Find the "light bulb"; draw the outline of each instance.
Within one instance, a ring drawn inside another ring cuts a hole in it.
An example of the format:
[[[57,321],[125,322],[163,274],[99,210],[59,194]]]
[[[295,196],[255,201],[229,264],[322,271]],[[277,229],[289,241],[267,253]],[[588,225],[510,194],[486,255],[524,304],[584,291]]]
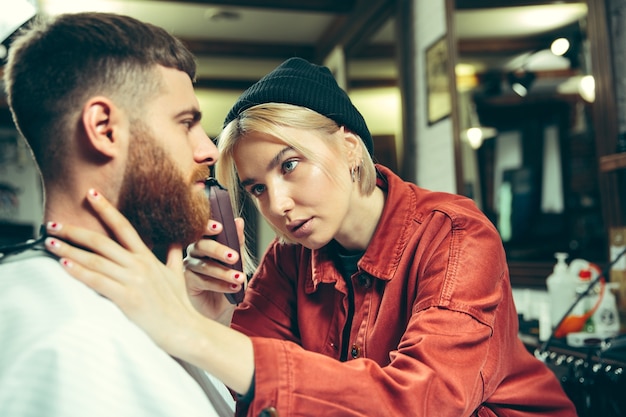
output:
[[[558,38],[552,42],[550,49],[553,54],[558,56],[562,56],[569,50],[570,46],[570,42],[565,38]]]
[[[466,134],[467,139],[470,145],[473,149],[477,149],[482,145],[483,139],[483,134],[482,130],[478,127],[474,127],[467,129]]]
[[[582,77],[580,81],[579,88],[579,93],[584,100],[592,104],[595,100],[595,80],[592,75],[587,75]]]

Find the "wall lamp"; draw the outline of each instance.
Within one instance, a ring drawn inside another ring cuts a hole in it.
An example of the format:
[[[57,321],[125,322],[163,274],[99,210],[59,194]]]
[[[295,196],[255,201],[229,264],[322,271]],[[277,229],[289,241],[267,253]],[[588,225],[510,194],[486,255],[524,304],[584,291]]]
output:
[[[570,50],[571,44],[569,40],[566,38],[562,37],[554,40],[551,44],[550,49],[553,54],[559,56],[563,56]]]
[[[508,75],[508,80],[511,87],[513,91],[521,97],[525,97],[530,89],[536,77],[535,73],[530,71],[520,70],[521,71],[510,72]]]
[[[554,55],[563,57],[569,59],[571,68],[578,68],[581,63],[581,55],[583,41],[580,35],[570,35],[566,37],[560,37],[553,40],[550,46],[550,50]]]

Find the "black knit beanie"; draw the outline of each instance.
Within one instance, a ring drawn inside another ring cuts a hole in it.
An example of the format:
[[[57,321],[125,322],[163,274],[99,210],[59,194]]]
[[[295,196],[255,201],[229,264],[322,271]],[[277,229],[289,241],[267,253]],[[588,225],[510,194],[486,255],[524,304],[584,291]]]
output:
[[[363,117],[353,104],[345,91],[340,88],[330,70],[326,67],[312,64],[302,58],[290,58],[262,78],[243,93],[228,113],[224,122],[225,126],[240,115],[245,110],[256,105],[273,102],[290,104],[308,108],[335,121],[339,126],[344,126],[361,137],[371,156],[373,152],[373,140]]]

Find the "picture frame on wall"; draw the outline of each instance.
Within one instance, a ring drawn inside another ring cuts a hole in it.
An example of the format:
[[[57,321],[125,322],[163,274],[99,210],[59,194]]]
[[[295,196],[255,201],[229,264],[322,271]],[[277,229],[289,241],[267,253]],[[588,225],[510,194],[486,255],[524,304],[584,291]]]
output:
[[[450,116],[452,109],[452,100],[450,92],[450,80],[448,75],[449,65],[449,54],[447,42],[447,37],[444,35],[427,48],[425,53],[425,57],[427,97],[427,118],[429,126],[434,124]]]

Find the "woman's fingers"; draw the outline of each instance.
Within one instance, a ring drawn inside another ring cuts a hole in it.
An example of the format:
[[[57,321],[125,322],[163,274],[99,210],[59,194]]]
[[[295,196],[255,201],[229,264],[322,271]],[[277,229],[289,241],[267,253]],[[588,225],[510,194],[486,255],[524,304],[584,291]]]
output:
[[[126,264],[130,262],[132,257],[125,249],[105,235],[88,229],[54,222],[47,223],[47,235],[59,238],[55,241],[60,245],[55,246],[51,245],[47,246],[50,251],[61,257],[67,257],[76,261],[80,261],[84,266],[91,265],[98,267],[103,262],[92,254],[97,254],[118,264]],[[71,245],[66,244],[62,246],[60,239],[71,243]]]
[[[188,256],[184,260],[183,265],[185,269],[197,273],[197,274],[215,278],[219,280],[225,280],[230,281],[232,279],[230,271],[233,271],[223,264],[214,260],[214,259],[203,257],[199,258]]]
[[[102,257],[74,247],[55,238],[50,237],[45,240],[46,248],[52,253],[60,257],[60,263],[72,276],[106,297],[111,299],[115,298],[118,293],[123,290],[124,280],[123,269],[116,264]]]
[[[192,295],[208,291],[222,293],[233,293],[239,290],[242,283],[240,279],[226,278],[222,279],[216,278],[212,275],[199,273],[186,268],[184,274],[185,277],[187,288]],[[223,275],[226,277],[230,277],[230,275]]]
[[[245,240],[245,236],[244,232],[245,222],[243,218],[239,217],[235,219],[235,223],[237,230],[238,237],[240,245],[240,249],[241,253],[243,253]]]
[[[116,302],[125,300],[121,296],[125,290],[125,286],[120,281],[112,279],[110,275],[104,275],[93,270],[82,266],[82,265],[66,258],[61,258],[60,262],[69,274],[79,281],[83,283],[101,295],[111,300],[115,300]]]
[[[207,276],[199,275],[186,269],[185,274],[186,288],[192,304],[202,315],[219,321],[228,326],[230,319],[226,320],[224,314],[225,310],[231,310],[232,305],[227,300],[224,293],[237,291],[240,286],[236,284],[237,290],[233,289],[233,284]]]
[[[232,250],[230,247],[221,244],[209,237],[204,237],[188,247],[188,257],[198,258],[199,259],[208,258],[220,261],[226,264],[235,264],[239,259],[239,255],[236,250]]]
[[[230,308],[230,304],[226,302],[223,293],[237,293],[246,282],[245,274],[241,271],[232,269],[228,266],[237,262],[241,256],[230,248],[215,241],[210,236],[221,232],[223,226],[219,223],[209,222],[208,228],[212,232],[187,248],[187,255],[183,262],[187,289],[193,304],[201,313],[209,317],[214,318],[221,315],[223,311]],[[243,243],[243,234],[244,222],[242,218],[235,218],[239,241]]]
[[[110,204],[110,202],[96,190],[90,189],[87,194],[87,200],[95,213],[108,228],[113,235],[116,241],[126,248],[134,252],[150,252],[139,235],[127,219],[121,214],[117,208]]]
[[[112,261],[116,264],[129,267],[136,265],[136,256],[145,257],[154,257],[153,253],[144,243],[128,220],[100,194],[94,190],[90,190],[87,194],[87,200],[96,215],[115,238],[112,239],[100,232],[84,228],[52,222],[47,223],[47,235],[55,236]],[[103,262],[96,257],[85,257],[85,253],[71,251],[70,247],[63,247],[70,253],[57,253],[58,256],[64,256],[79,262],[85,267],[92,268],[97,272],[103,272],[99,267]],[[75,254],[83,254],[80,259],[74,258]],[[182,270],[182,264],[178,270]],[[182,260],[182,250],[180,256]]]
[[[67,258],[88,268],[96,272],[103,272],[108,271],[119,274],[121,270],[119,258],[123,258],[125,250],[107,237],[86,229],[74,227],[70,225],[64,226],[59,223],[55,223],[47,228],[49,235],[56,235],[46,238],[45,243],[47,250],[60,258]]]

